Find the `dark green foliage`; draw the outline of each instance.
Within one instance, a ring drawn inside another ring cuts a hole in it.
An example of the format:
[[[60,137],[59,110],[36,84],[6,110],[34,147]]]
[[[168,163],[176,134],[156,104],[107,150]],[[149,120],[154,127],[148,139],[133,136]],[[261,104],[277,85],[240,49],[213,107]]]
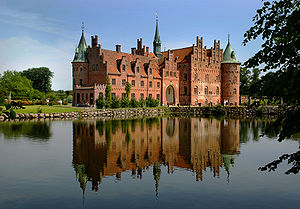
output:
[[[147,97],[145,102],[147,107],[155,107],[159,106],[159,100],[154,99],[150,97]]]
[[[38,68],[31,68],[22,72],[22,76],[24,76],[33,82],[32,83],[33,88],[41,92],[46,92],[44,93],[51,91],[51,79],[53,76],[53,72],[50,71],[49,68],[45,67],[42,67]]]
[[[245,62],[245,66],[248,68],[252,68],[264,64],[263,70],[275,69],[279,69],[283,71],[288,70],[299,70],[300,56],[299,57],[300,43],[300,23],[299,19],[300,15],[300,0],[279,0],[277,1],[265,1],[263,7],[257,10],[257,14],[253,17],[254,25],[244,34],[244,38],[243,44],[245,45],[250,41],[254,40],[260,37],[265,41],[260,49],[255,55]]]
[[[96,101],[96,108],[100,109],[104,108],[105,104],[104,98],[102,94],[100,94]]]
[[[124,108],[129,107],[130,103],[129,98],[127,97],[123,97],[121,101],[121,107]]]
[[[15,119],[16,117],[16,112],[12,109],[9,110],[10,114],[10,119]]]
[[[250,76],[251,72],[249,69],[245,68],[241,68],[240,71],[240,94],[243,95],[249,95],[250,80]]]
[[[119,98],[117,97],[113,97],[112,100],[111,104],[111,108],[120,108],[121,106],[121,102]]]
[[[146,104],[144,99],[142,98],[140,98],[139,103],[140,107],[145,107]]]
[[[131,90],[131,84],[128,82],[126,82],[125,91],[126,91],[126,95],[129,99],[129,97]]]
[[[131,107],[135,108],[140,106],[139,102],[134,98],[131,98],[130,103],[130,107]]]
[[[107,108],[111,107],[111,91],[112,87],[111,89],[110,79],[108,77],[107,80],[105,91],[105,107]]]
[[[6,103],[5,106],[6,110],[8,110],[13,106],[9,103]]]

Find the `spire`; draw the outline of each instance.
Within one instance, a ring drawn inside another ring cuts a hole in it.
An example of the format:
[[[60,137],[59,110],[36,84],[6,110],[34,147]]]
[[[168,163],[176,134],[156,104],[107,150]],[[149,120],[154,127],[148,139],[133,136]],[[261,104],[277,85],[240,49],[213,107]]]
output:
[[[236,57],[236,55],[234,51],[231,46],[230,41],[230,35],[228,32],[228,43],[224,52],[223,57],[223,62],[221,63],[236,63],[238,64],[239,62]]]
[[[161,42],[159,34],[158,23],[158,15],[156,12],[156,26],[155,35],[153,43],[153,51],[155,55],[159,58],[162,56],[161,51]]]
[[[158,195],[159,183],[161,172],[161,168],[159,163],[155,164],[157,165],[153,165],[153,176],[155,181],[155,185],[156,199],[158,199]]]
[[[87,62],[87,46],[86,41],[84,35],[84,24],[82,21],[82,32],[80,40],[78,46],[75,50],[75,54],[73,62]]]

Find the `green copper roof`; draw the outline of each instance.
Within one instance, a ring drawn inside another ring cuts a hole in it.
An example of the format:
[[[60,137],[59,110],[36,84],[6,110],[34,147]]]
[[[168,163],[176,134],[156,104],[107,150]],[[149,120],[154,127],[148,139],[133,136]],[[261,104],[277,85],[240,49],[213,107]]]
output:
[[[162,57],[161,50],[161,42],[159,34],[158,25],[158,18],[156,15],[156,26],[155,35],[153,43],[153,50],[154,54],[159,58]]]
[[[229,39],[229,36],[228,39],[228,43],[224,52],[223,57],[223,62],[221,63],[239,63],[239,62],[236,57],[236,55],[231,46]]]
[[[154,42],[158,43],[162,43],[161,42],[159,34],[158,23],[158,19],[156,19],[156,29],[155,33]]]
[[[230,169],[233,167],[235,162],[236,156],[235,154],[232,155],[228,154],[224,154],[222,155],[225,169],[229,175],[230,171]]]
[[[74,58],[73,62],[87,62],[87,46],[84,35],[84,31],[82,29],[82,33],[80,41],[77,48],[76,49]]]

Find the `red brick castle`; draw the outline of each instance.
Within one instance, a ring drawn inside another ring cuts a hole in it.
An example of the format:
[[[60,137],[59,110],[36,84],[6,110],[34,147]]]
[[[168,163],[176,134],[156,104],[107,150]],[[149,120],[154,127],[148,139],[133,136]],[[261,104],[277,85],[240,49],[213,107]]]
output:
[[[109,77],[112,87],[112,97],[116,96],[120,98],[126,96],[125,86],[128,81],[131,85],[131,92],[128,99],[135,97],[138,101],[142,98],[151,97],[159,100],[162,105],[193,105],[206,104],[239,105],[239,99],[240,65],[232,48],[228,37],[228,43],[224,52],[220,47],[220,41],[214,41],[214,46],[209,49],[203,45],[203,38],[196,37],[196,43],[189,47],[161,52],[161,42],[158,27],[158,20],[156,20],[156,29],[153,44],[153,53],[149,52],[149,47],[145,47],[142,43],[142,39],[137,39],[137,47],[131,49],[131,53],[126,53],[121,51],[121,45],[116,45],[116,51],[102,49],[98,41],[98,36],[91,36],[92,41],[91,46],[87,46],[84,35],[83,28],[79,44],[75,51],[75,55],[72,65],[73,87],[73,105],[84,104],[94,105],[97,99],[100,94],[105,94],[106,81]]]

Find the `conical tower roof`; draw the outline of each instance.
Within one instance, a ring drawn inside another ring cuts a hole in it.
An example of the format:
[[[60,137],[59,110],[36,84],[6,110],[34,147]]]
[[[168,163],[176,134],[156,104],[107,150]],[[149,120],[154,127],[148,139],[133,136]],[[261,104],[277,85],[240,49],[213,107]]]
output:
[[[84,35],[84,28],[82,25],[82,34],[80,40],[80,41],[77,48],[76,49],[74,58],[73,62],[87,62],[87,46],[86,41]]]
[[[225,50],[223,55],[223,59],[222,63],[239,63],[238,59],[237,61],[236,55],[234,51],[231,46],[229,36],[228,34],[228,43]]]
[[[154,41],[156,43],[161,43],[160,36],[159,35],[158,22],[158,18],[156,18],[156,27]]]

